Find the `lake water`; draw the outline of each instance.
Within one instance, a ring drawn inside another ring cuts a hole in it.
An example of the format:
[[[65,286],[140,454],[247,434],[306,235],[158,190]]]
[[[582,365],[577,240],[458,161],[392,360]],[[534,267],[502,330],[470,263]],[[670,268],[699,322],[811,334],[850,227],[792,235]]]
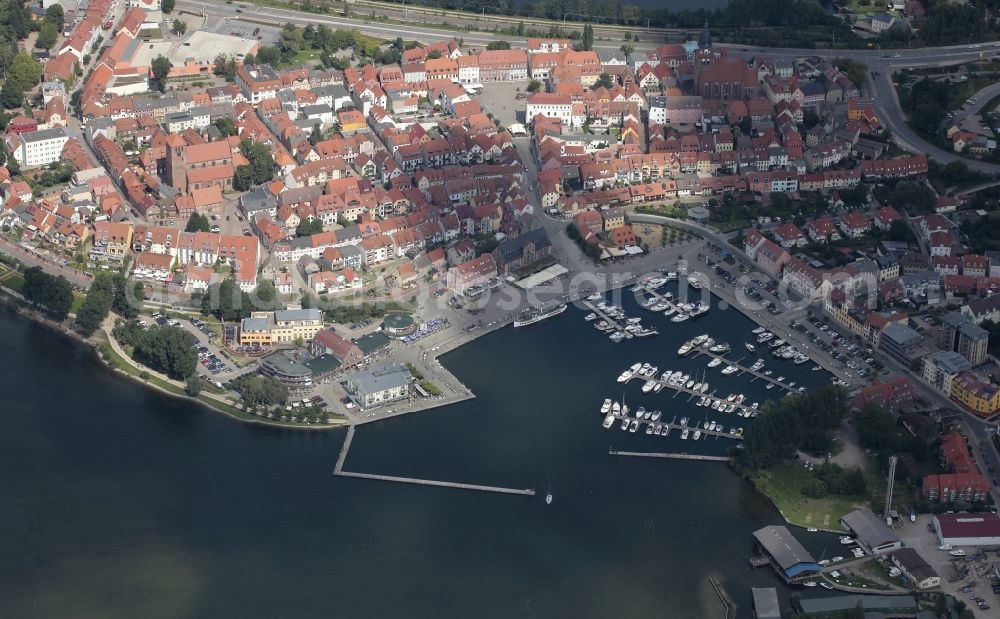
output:
[[[722,609],[707,578],[718,577],[744,618],[750,616],[750,586],[780,586],[770,569],[749,570],[752,530],[781,521],[772,505],[721,463],[610,458],[607,449],[720,453],[729,441],[685,441],[602,429],[598,410],[604,398],[623,395],[615,376],[636,360],[699,373],[707,360],[677,359],[678,344],[702,331],[732,344],[737,358],[753,323],[734,311],[718,311],[679,325],[659,316],[660,336],[613,344],[582,320],[584,312],[572,307],[559,318],[523,329],[506,328],[452,353],[442,361],[479,396],[472,401],[359,428],[344,469],[540,490],[537,497],[509,496],[332,477],[344,431],[308,432],[249,426],[132,384],[101,368],[88,349],[4,311],[0,315],[7,350],[0,360],[3,430],[0,434],[0,556],[0,617],[513,617],[718,617]],[[625,395],[630,403],[703,419],[706,411],[668,393],[643,396],[634,381]],[[737,376],[724,377],[709,369],[710,382],[723,393],[740,391],[757,401],[775,393]],[[786,362],[770,362],[777,372],[811,386],[828,380],[825,374]],[[799,533],[800,539],[818,555],[837,548],[835,535]],[[729,426],[747,420],[715,414]],[[541,495],[550,490],[556,500],[546,507]],[[631,316],[643,312],[627,301]]]

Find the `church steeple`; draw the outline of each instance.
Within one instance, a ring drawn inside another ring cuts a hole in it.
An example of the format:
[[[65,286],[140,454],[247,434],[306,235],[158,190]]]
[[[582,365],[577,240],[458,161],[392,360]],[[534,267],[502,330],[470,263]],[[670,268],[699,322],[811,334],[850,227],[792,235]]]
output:
[[[710,50],[712,47],[712,41],[711,34],[709,28],[708,21],[706,20],[704,28],[699,36],[698,43],[698,48],[701,50]]]

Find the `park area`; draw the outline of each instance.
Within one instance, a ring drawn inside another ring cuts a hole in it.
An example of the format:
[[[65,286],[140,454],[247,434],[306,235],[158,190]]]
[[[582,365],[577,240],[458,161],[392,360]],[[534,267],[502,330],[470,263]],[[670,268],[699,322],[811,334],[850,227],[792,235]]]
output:
[[[833,495],[817,498],[811,498],[804,495],[803,490],[814,478],[814,474],[799,463],[780,465],[761,471],[755,475],[753,481],[757,489],[770,498],[788,522],[802,527],[835,530],[840,530],[839,520],[842,516],[859,507],[863,507],[868,503],[864,496],[847,496]]]

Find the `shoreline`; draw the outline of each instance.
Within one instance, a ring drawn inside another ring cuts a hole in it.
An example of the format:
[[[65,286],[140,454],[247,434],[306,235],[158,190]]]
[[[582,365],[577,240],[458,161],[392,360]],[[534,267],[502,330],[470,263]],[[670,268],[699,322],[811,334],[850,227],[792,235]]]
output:
[[[114,374],[164,395],[185,400],[236,421],[247,424],[295,430],[332,430],[346,427],[349,423],[343,422],[324,424],[301,425],[263,419],[245,418],[224,409],[221,401],[215,405],[210,397],[205,400],[182,393],[177,393],[114,366],[101,354],[100,342],[92,338],[86,338],[61,323],[56,322],[34,310],[19,304],[23,301],[15,296],[13,291],[0,286],[0,306],[24,319],[66,337],[76,343],[88,348],[99,365]],[[145,368],[140,368],[133,366],[154,376],[155,371]]]

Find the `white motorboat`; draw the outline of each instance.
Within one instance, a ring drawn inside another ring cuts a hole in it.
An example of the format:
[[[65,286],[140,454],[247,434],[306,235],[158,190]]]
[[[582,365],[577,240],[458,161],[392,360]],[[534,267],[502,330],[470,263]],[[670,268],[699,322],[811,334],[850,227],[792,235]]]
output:
[[[612,413],[608,413],[603,422],[604,429],[609,429],[613,425],[616,418]]]
[[[718,410],[719,407],[721,403],[721,401],[716,399],[712,401],[710,409],[714,410]]]
[[[650,420],[652,415],[652,411],[646,410],[643,414],[643,419],[646,420]]]
[[[629,427],[629,431],[630,433],[634,433],[638,430],[639,424],[638,420],[633,420],[630,425]]]
[[[596,313],[591,312],[584,317],[585,320],[589,322],[597,319],[597,317],[598,317]]]
[[[722,360],[719,358],[714,358],[708,363],[707,367],[712,368],[716,367],[722,364]]]
[[[732,365],[728,365],[727,367],[722,370],[722,374],[726,375],[730,375],[735,373],[739,370],[736,366]]]
[[[701,438],[702,434],[700,430],[696,430],[693,435],[692,439],[697,441]]]
[[[620,427],[622,431],[628,430],[630,423],[629,419],[625,418],[623,418]]]
[[[757,327],[751,331],[752,334],[757,335],[761,334],[765,331],[765,327],[759,326]]]
[[[649,393],[654,388],[656,384],[654,380],[650,379],[645,382],[642,387],[642,393]]]
[[[635,415],[636,419],[642,419],[645,413],[645,411],[644,407],[640,406],[636,411]]]
[[[612,406],[612,399],[606,399],[602,405],[600,410],[601,414],[607,414],[611,410]]]
[[[646,425],[645,434],[649,435],[653,434],[654,427],[651,423]]]
[[[661,417],[662,413],[660,410],[657,410],[652,413],[651,420],[655,422],[659,421]]]
[[[680,312],[672,318],[670,322],[679,323],[685,321],[689,319],[689,315],[683,312]]]
[[[689,437],[689,430],[686,428],[682,429],[681,438],[683,440],[687,440]]]
[[[686,417],[682,417],[681,421],[680,419],[680,424],[682,427],[686,427],[688,423],[688,418]]]
[[[695,384],[694,380],[688,380],[684,387],[687,389],[692,389],[693,385]]]
[[[625,333],[621,331],[616,331],[610,335],[609,338],[611,341],[616,343],[622,341],[625,337]]]

